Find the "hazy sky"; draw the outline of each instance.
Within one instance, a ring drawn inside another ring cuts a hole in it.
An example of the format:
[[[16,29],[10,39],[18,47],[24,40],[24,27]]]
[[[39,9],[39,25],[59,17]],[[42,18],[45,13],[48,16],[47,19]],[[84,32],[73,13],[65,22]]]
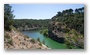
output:
[[[70,9],[71,8],[75,10],[76,8],[80,8],[85,6],[82,4],[9,4],[12,6],[12,10],[14,10],[13,14],[15,15],[15,19],[26,19],[24,18],[29,19],[49,19],[55,15],[56,15],[58,11],[61,11],[66,9]]]

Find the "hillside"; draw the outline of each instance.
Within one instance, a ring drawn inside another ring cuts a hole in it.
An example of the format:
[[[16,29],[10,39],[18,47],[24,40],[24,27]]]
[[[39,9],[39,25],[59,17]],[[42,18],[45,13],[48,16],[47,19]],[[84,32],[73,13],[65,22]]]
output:
[[[4,42],[4,48],[7,49],[49,49],[49,48],[40,42],[31,38],[28,37],[19,32],[14,30],[13,28],[11,31],[5,31],[4,34],[5,35]]]

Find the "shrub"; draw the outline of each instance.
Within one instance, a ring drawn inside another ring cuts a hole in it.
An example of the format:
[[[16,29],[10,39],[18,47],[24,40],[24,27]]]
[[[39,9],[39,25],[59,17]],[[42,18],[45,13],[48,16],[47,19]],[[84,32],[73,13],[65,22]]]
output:
[[[14,26],[10,26],[10,29],[12,29],[16,31],[18,31]]]
[[[42,46],[42,43],[40,41],[39,45]]]
[[[34,39],[29,40],[33,43],[37,42],[34,40],[36,39]]]
[[[44,36],[48,37],[48,29],[44,29],[40,31]]]
[[[5,30],[10,31],[11,31],[11,30],[10,26],[6,25],[4,27]]]
[[[6,32],[4,35],[5,38],[10,39],[10,37]]]
[[[26,35],[25,37],[28,38],[30,37]]]
[[[12,40],[10,36],[6,33],[5,32],[4,36],[7,40],[7,44],[8,42],[11,46],[12,44]]]
[[[37,39],[40,43],[40,39],[38,38]]]
[[[8,42],[11,46],[12,44],[13,43],[11,37],[9,40],[8,38]]]

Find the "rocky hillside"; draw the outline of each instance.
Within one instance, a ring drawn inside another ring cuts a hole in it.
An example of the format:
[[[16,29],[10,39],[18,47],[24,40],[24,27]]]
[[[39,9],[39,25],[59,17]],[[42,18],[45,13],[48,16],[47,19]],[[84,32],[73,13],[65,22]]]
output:
[[[4,36],[4,48],[7,49],[49,49],[49,48],[40,42],[31,38],[28,37],[19,32],[12,29],[11,31],[5,31]]]

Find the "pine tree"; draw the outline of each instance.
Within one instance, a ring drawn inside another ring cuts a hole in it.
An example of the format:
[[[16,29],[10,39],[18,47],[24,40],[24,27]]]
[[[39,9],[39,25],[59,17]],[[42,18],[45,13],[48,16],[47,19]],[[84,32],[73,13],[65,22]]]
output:
[[[13,15],[13,11],[10,9],[13,7],[8,4],[4,4],[4,28],[5,30],[9,30],[10,31],[11,30],[10,27],[11,26],[13,25],[13,18],[16,16]]]

